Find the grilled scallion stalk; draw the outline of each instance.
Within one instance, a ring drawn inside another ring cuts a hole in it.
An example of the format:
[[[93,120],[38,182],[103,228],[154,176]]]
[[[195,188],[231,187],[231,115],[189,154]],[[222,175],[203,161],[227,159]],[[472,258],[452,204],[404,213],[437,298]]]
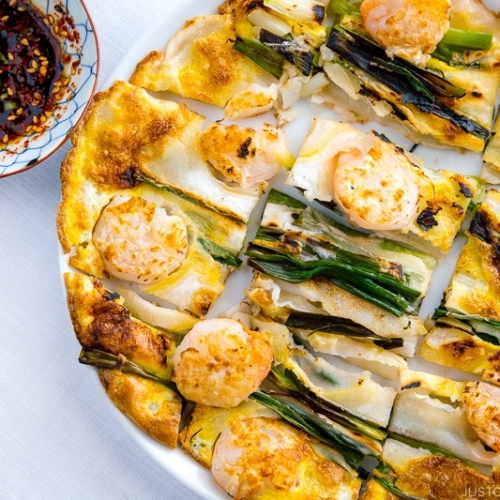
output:
[[[85,348],[80,352],[79,361],[82,364],[93,366],[97,368],[108,369],[118,369],[124,373],[135,375],[150,380],[160,383],[164,385],[179,395],[179,393],[176,386],[170,380],[161,378],[148,372],[138,365],[128,360],[125,356],[121,355],[117,356],[97,349],[91,349]]]
[[[337,15],[345,15],[360,14],[360,10],[359,8],[363,0],[330,0],[327,9],[327,11],[330,16]]]
[[[450,28],[445,34],[437,46],[432,56],[449,63],[453,60],[454,53],[462,53],[468,51],[487,51],[492,47],[493,39],[493,35],[490,33],[480,32]]]
[[[277,413],[288,422],[301,429],[321,442],[331,446],[342,454],[349,466],[356,470],[360,468],[365,456],[370,450],[366,447],[346,434],[341,432],[340,427],[331,425],[326,421],[317,416],[311,409],[290,397],[278,394],[271,395],[261,391],[251,393],[250,398],[271,409]]]
[[[264,29],[260,29],[259,40],[261,42],[276,52],[284,56],[286,60],[295,65],[305,76],[309,76],[312,74],[315,55],[311,52],[311,48],[306,42],[300,43],[289,35],[285,38],[274,34]]]
[[[226,249],[208,240],[203,238],[199,238],[198,240],[205,249],[216,261],[232,266],[239,268],[242,262],[238,257]]]
[[[382,83],[401,97],[401,102],[414,105],[423,112],[432,114],[448,121],[468,133],[485,140],[489,137],[489,131],[469,118],[456,112],[439,99],[445,92],[457,98],[464,91],[448,82],[446,86],[442,80],[438,83],[439,75],[431,76],[428,71],[423,75],[423,70],[418,70],[403,62],[398,59],[390,60],[383,49],[364,37],[342,28],[335,27],[331,31],[329,39],[326,45],[346,62],[346,66],[353,65]],[[393,63],[402,68],[399,72],[394,71]],[[404,71],[410,71],[413,76],[410,80]],[[431,92],[435,99],[431,99],[427,93]],[[379,61],[385,61],[384,66]]]
[[[339,409],[314,395],[311,391],[301,383],[291,370],[285,368],[281,365],[276,365],[272,369],[268,377],[276,386],[306,404],[317,413],[326,416],[331,420],[340,424],[350,430],[378,441],[383,441],[387,436],[387,432],[367,422]]]
[[[436,322],[436,326],[448,326],[447,319],[450,318],[457,320],[452,326],[468,332],[469,333],[475,335],[481,339],[496,346],[500,346],[500,321],[487,320],[476,315],[468,315],[448,310],[442,305],[436,309],[432,317]]]
[[[418,282],[422,283],[427,280],[412,275],[412,271],[400,263],[389,258],[389,253],[383,250],[383,244],[385,240],[374,238],[341,225],[288,196],[273,190],[269,197],[263,220],[255,238],[250,244],[246,252],[249,265],[266,274],[293,283],[298,283],[313,279],[326,279],[349,292],[382,308],[399,317],[405,312],[413,312],[417,311],[425,290],[419,289]],[[392,251],[390,258],[395,258]],[[286,225],[281,224],[286,220]]]
[[[483,340],[496,346],[500,346],[500,309],[498,305],[497,294],[498,287],[497,278],[500,271],[500,264],[498,257],[500,250],[500,194],[495,190],[489,189],[486,194],[470,225],[467,241],[463,247],[457,261],[455,269],[441,305],[436,310],[433,316],[439,328],[441,321],[445,318],[452,318],[460,329],[476,335]]]
[[[286,59],[283,55],[275,51],[266,45],[259,41],[251,38],[247,38],[237,37],[234,43],[233,47],[253,61],[278,79],[283,75],[283,66]]]
[[[326,11],[324,3],[318,0],[264,0],[264,6],[294,21],[305,23],[322,23],[325,17]]]
[[[292,312],[287,319],[285,323],[286,327],[308,330],[312,333],[317,332],[331,333],[351,337],[356,337],[373,341],[374,344],[385,349],[393,349],[402,347],[404,342],[402,338],[388,338],[377,335],[367,328],[349,319],[315,314],[296,312]]]

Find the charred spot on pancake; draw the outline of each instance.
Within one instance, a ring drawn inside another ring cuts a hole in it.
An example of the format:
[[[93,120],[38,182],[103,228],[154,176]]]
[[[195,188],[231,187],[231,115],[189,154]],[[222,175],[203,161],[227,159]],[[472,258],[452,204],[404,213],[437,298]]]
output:
[[[435,217],[442,208],[433,204],[429,203],[425,209],[420,213],[417,219],[417,223],[423,230],[427,231],[434,227],[438,225],[438,223]]]
[[[249,148],[251,144],[252,140],[251,138],[247,138],[241,145],[239,149],[237,154],[239,158],[245,158],[249,156],[250,152]]]

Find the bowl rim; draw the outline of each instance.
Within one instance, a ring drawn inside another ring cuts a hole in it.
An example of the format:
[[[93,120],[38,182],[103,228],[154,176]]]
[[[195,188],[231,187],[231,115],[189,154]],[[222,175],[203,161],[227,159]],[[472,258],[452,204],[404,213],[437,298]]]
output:
[[[0,179],[28,171],[46,160],[63,147],[63,146],[70,138],[76,130],[84,117],[97,88],[100,72],[100,49],[98,36],[95,28],[95,24],[84,0],[75,0],[80,3],[85,14],[92,29],[92,35],[95,44],[96,58],[96,75],[91,90],[89,98],[85,104],[81,109],[81,114],[71,129],[56,147],[39,158],[31,162],[29,162],[23,167],[11,171],[7,170],[6,172],[0,174]]]

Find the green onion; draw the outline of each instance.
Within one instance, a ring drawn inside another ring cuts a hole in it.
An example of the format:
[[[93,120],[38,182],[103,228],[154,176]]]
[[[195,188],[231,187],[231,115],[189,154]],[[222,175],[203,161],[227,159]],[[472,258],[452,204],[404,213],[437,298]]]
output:
[[[491,49],[493,42],[493,35],[490,33],[480,32],[450,28],[444,35],[439,44],[444,46],[453,51],[462,52],[469,50],[482,50],[486,51]]]
[[[279,279],[293,283],[300,283],[318,277],[326,277],[333,283],[343,289],[378,306],[399,317],[409,308],[410,304],[407,298],[396,290],[390,290],[385,287],[390,284],[395,288],[405,288],[397,279],[385,273],[375,266],[363,266],[360,259],[353,258],[351,263],[340,258],[328,260],[324,259],[319,259],[315,261],[301,262],[288,255],[276,255],[259,252],[255,245],[250,245],[246,253],[249,258],[247,262],[252,267],[264,273]],[[407,295],[420,296],[419,292],[406,288]],[[383,286],[377,282],[383,283]]]
[[[397,316],[401,316],[405,312],[416,312],[421,302],[424,290],[419,289],[419,285],[424,279],[416,279],[408,265],[404,266],[398,262],[396,246],[389,256],[381,247],[384,240],[346,227],[320,213],[316,210],[304,205],[285,194],[272,189],[264,214],[264,220],[269,210],[273,217],[284,217],[289,221],[284,229],[273,224],[260,226],[254,239],[248,246],[245,253],[249,265],[263,273],[291,283],[300,283],[310,280],[323,278],[359,297],[379,306]],[[426,261],[414,254],[413,258],[423,262],[429,267]]]
[[[137,364],[130,361],[124,356],[122,355],[117,356],[97,349],[85,348],[80,353],[78,361],[82,364],[88,365],[104,369],[118,369],[124,373],[135,375],[150,380],[160,383],[178,394],[179,394],[177,388],[170,380],[161,378],[145,370]]]
[[[306,23],[310,23],[312,22],[320,24],[322,23],[325,17],[325,4],[318,0],[264,0],[263,5],[291,20]]]
[[[266,45],[274,51],[284,56],[287,60],[293,64],[306,76],[310,76],[313,69],[314,54],[310,51],[311,47],[306,43],[300,43],[294,40],[291,36],[283,37],[276,35],[265,29],[261,29],[259,36],[259,41]]]
[[[358,442],[350,438],[320,418],[311,410],[304,405],[287,396],[276,394],[270,395],[258,390],[248,397],[256,401],[279,414],[284,419],[291,424],[299,428],[322,443],[326,444],[341,452],[349,466],[356,470],[358,470],[365,456],[365,447]]]
[[[360,10],[359,8],[363,0],[330,0],[327,9],[328,15],[332,16],[335,15],[345,15],[360,14]]]
[[[17,109],[19,106],[15,101],[9,100],[4,100],[6,101],[2,101],[3,109],[5,111]]]
[[[457,87],[438,75],[425,70],[419,69],[399,58],[389,59],[384,49],[365,37],[340,27],[334,27],[331,32],[326,46],[341,57],[340,62],[363,81],[363,75],[359,70],[366,73],[380,82],[397,94],[401,103],[413,105],[421,111],[438,117],[448,121],[454,126],[461,128],[465,132],[486,141],[491,132],[466,116],[458,113],[439,99],[431,100],[426,93],[418,90],[407,77],[399,72],[390,71],[379,64],[373,64],[374,57],[391,62],[395,61],[407,69],[411,67],[412,73],[420,78],[423,85],[437,97],[447,96],[454,97],[459,97],[464,94],[464,90]]]
[[[398,498],[402,500],[427,500],[423,498],[415,496],[404,492],[399,488],[392,482],[386,479],[378,478],[373,478],[392,494]]]
[[[237,37],[234,43],[233,47],[241,53],[248,57],[253,61],[278,79],[282,76],[284,63],[286,60],[284,56],[276,52],[261,42],[253,39]]]
[[[226,249],[206,239],[202,238],[198,238],[198,240],[205,250],[217,261],[238,268],[241,266],[242,262],[238,257]]]
[[[268,377],[277,387],[305,403],[317,413],[324,415],[331,420],[340,424],[347,428],[377,441],[383,441],[387,436],[387,432],[334,406],[325,400],[321,400],[306,387],[305,387],[292,370],[285,368],[281,365],[276,365],[272,369]]]
[[[295,328],[312,331],[310,333],[318,332],[329,333],[372,340],[374,344],[385,349],[392,349],[401,347],[404,341],[400,338],[387,338],[376,334],[364,326],[349,319],[324,315],[296,312],[292,312],[286,320],[285,325],[290,328]]]
[[[389,61],[374,57],[371,64],[374,65],[378,65],[388,70],[402,75],[405,77],[415,90],[419,92],[428,97],[431,101],[435,101],[435,97],[422,81],[417,77],[409,70],[403,66],[394,63]]]

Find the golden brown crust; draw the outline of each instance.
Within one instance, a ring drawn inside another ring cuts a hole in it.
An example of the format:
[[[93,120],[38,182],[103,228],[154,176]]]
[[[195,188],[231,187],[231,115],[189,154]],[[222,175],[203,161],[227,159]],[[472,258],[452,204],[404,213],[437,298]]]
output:
[[[159,377],[168,378],[171,372],[171,366],[169,360],[175,349],[175,343],[171,337],[131,317],[128,311],[116,301],[118,295],[108,292],[99,280],[79,274],[67,273],[64,275],[67,291],[67,299],[68,307],[77,339],[83,347],[102,350],[115,355],[122,355]]]
[[[148,54],[137,66],[130,80],[135,85],[154,91],[172,91],[182,96],[191,98],[222,107],[236,94],[252,83],[267,85],[276,79],[251,60],[233,48],[232,42],[236,37],[233,17],[229,14],[222,15],[202,16],[192,18],[171,38],[163,54],[159,55],[157,51]],[[229,12],[233,9],[228,7]]]
[[[225,0],[218,8],[219,15],[230,14],[236,18],[240,18],[246,15],[256,8],[263,6],[263,0]]]
[[[395,484],[403,491],[420,497],[438,500],[456,500],[460,498],[474,498],[473,491],[484,491],[496,489],[500,492],[500,485],[499,478],[494,473],[492,477],[480,473],[459,460],[436,455],[432,455],[412,461],[404,471],[398,471],[398,478]]]
[[[182,409],[182,402],[179,396],[163,385],[157,382],[133,375],[123,373],[118,370],[99,369],[99,376],[108,396],[115,406],[143,430],[156,440],[171,448],[176,448]]]
[[[465,311],[473,315],[477,315],[488,320],[500,321],[500,261],[496,250],[494,246],[481,240],[474,235],[469,235],[468,241],[464,246],[461,254],[457,262],[456,269],[456,273],[464,273],[484,282],[488,288],[470,290],[470,292],[460,297],[460,307]]]
[[[398,498],[386,489],[377,481],[373,479],[371,479],[367,482],[366,487],[360,500],[398,500]]]

